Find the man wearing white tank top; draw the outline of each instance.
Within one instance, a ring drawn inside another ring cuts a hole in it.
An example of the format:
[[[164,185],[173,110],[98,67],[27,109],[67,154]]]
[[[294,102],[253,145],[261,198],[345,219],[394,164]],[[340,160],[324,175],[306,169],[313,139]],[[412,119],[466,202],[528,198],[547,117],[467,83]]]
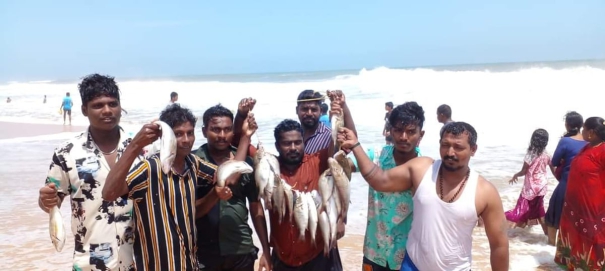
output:
[[[441,131],[440,142],[440,152],[441,160],[434,160],[428,157],[418,157],[389,170],[383,171],[368,158],[353,132],[345,128],[340,131],[338,138],[343,148],[352,150],[358,162],[359,170],[364,178],[374,190],[384,192],[396,192],[412,189],[414,206],[413,211],[414,217],[406,248],[407,252],[401,267],[401,271],[434,271],[445,270],[449,271],[470,270],[472,257],[472,232],[480,216],[483,220],[490,247],[490,262],[493,271],[509,270],[509,258],[507,224],[499,193],[493,185],[469,167],[470,158],[474,155],[477,149],[477,133],[471,125],[463,122],[451,122]]]

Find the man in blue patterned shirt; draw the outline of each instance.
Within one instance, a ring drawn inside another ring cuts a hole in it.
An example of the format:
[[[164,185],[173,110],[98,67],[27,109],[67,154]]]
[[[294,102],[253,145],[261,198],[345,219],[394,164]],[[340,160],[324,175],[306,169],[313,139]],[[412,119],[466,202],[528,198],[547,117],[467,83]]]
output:
[[[383,271],[398,270],[405,255],[405,250],[408,234],[411,228],[413,204],[411,190],[391,193],[377,192],[369,186],[368,197],[368,204],[367,225],[364,244],[363,271]],[[389,117],[389,132],[394,144],[385,146],[382,151],[379,159],[381,168],[384,170],[391,169],[421,155],[418,146],[424,134],[423,125],[425,119],[423,108],[415,102],[407,102],[394,108]]]

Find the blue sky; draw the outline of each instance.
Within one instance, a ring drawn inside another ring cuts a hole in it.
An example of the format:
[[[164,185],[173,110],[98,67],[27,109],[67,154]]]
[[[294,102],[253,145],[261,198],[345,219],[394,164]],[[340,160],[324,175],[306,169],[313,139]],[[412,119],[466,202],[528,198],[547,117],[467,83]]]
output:
[[[120,76],[159,76],[208,74],[278,72],[372,68],[379,66],[398,67],[457,64],[605,58],[605,0],[568,1],[524,0],[490,1],[481,0],[437,1],[201,1],[51,1],[2,0],[0,4],[0,80],[36,80],[79,77],[90,72],[99,72]]]

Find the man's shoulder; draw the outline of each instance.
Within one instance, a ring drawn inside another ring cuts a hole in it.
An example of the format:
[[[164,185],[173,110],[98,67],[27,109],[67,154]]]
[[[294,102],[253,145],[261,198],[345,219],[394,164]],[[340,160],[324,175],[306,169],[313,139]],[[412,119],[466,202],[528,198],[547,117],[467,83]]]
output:
[[[85,131],[71,138],[66,140],[58,145],[55,149],[56,154],[71,154],[75,152],[78,148],[82,148],[85,144],[87,139],[87,134]]]

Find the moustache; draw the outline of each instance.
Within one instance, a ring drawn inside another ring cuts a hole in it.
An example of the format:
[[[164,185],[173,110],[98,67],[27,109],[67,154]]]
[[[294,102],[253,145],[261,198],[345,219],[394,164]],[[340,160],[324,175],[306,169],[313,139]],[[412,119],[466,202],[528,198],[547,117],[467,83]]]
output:
[[[292,152],[288,152],[287,155],[287,156],[300,155],[300,152],[296,151],[290,151]]]
[[[453,156],[446,156],[442,159],[444,160],[448,160],[456,162],[458,162],[458,159]]]

